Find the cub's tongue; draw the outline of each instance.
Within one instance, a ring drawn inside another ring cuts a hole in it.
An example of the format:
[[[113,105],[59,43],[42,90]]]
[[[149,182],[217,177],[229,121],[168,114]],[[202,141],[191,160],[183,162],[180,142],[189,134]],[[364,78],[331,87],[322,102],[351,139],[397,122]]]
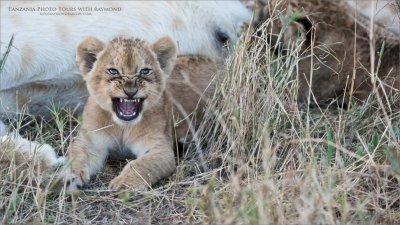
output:
[[[120,99],[120,100],[117,105],[120,111],[121,112],[125,115],[133,115],[136,110],[137,102],[135,101],[130,100],[126,99]]]

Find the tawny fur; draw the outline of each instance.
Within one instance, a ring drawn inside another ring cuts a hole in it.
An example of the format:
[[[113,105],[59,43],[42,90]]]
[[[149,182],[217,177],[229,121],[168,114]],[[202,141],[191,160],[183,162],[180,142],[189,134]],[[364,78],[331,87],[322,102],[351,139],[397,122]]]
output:
[[[289,44],[296,39],[296,33],[300,32],[303,39],[298,67],[299,82],[299,99],[304,102],[308,99],[310,87],[312,91],[311,101],[321,104],[330,102],[334,99],[338,100],[340,104],[348,104],[350,95],[357,100],[364,101],[373,91],[371,79],[370,28],[369,20],[347,5],[345,1],[324,1],[320,0],[300,1],[291,1],[271,0],[262,10],[261,22],[268,20],[273,11],[277,11],[288,18],[298,13],[295,20],[285,28],[279,20],[275,18],[268,30],[272,30],[276,35],[271,44],[275,42],[277,36],[281,29],[285,29],[283,40],[284,44]],[[400,38],[393,32],[375,23],[372,45],[375,46],[374,57],[375,72],[383,83],[375,82],[384,103],[395,108],[400,104],[398,92],[400,88]],[[381,59],[379,55],[380,49],[384,42],[384,49]]]
[[[115,190],[128,187],[132,188],[148,186],[170,175],[176,168],[173,147],[175,133],[177,138],[185,136],[187,129],[187,123],[181,121],[174,130],[173,115],[180,115],[181,119],[193,113],[200,117],[205,97],[213,93],[214,87],[212,82],[213,76],[217,70],[217,63],[203,56],[184,55],[177,57],[175,44],[168,38],[159,39],[152,45],[140,39],[118,37],[105,44],[94,38],[87,38],[80,42],[77,48],[77,61],[88,88],[90,94],[84,109],[82,125],[79,135],[70,148],[69,156],[72,161],[70,175],[66,178],[73,182],[69,185],[72,190],[78,186],[89,181],[91,176],[102,167],[107,157],[122,157],[133,154],[138,158],[129,162],[118,176],[112,180],[109,187]],[[112,107],[111,99],[117,97],[121,98],[126,97],[123,89],[132,88],[126,79],[112,81],[109,74],[104,73],[110,67],[118,68],[125,75],[137,80],[135,88],[139,88],[134,97],[145,98],[140,116],[132,121],[123,121],[117,117]],[[137,75],[138,71],[144,67],[151,68],[152,74],[144,80]],[[180,110],[174,110],[174,103],[179,105]]]

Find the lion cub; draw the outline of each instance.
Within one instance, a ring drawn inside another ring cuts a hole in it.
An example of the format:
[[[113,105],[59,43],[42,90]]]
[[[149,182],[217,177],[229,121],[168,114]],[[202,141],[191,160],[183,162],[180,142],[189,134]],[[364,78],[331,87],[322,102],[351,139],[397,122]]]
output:
[[[87,37],[78,44],[76,52],[76,57],[79,68],[88,88],[89,96],[84,109],[82,126],[69,151],[72,161],[68,178],[70,191],[89,181],[91,176],[101,169],[107,157],[128,158],[135,158],[124,167],[120,174],[111,181],[109,188],[114,190],[147,186],[151,185],[172,173],[176,168],[173,147],[175,133],[178,139],[186,134],[187,126],[184,122],[174,130],[173,121],[173,105],[177,104],[182,111],[199,115],[204,105],[203,97],[213,94],[214,87],[211,82],[218,66],[211,60],[198,56],[177,56],[177,49],[173,41],[169,37],[161,38],[151,45],[141,39],[122,37],[117,37],[108,42],[104,43],[93,37]]]

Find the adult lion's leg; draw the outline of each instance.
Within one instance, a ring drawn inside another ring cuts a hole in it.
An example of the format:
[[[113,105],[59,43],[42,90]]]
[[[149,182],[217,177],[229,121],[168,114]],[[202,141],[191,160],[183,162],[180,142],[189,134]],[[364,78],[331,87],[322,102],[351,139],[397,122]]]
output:
[[[0,115],[5,114],[12,116],[18,113],[29,113],[33,115],[49,116],[51,107],[65,107],[81,109],[87,97],[87,91],[84,82],[80,80],[70,81],[57,84],[53,84],[52,82],[44,83],[32,83],[5,90],[0,90]]]

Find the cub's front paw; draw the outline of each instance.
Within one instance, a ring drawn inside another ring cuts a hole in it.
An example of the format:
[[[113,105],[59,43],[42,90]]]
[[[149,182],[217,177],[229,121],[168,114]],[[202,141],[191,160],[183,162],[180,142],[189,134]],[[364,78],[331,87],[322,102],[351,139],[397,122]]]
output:
[[[76,174],[72,173],[67,173],[63,178],[64,184],[68,192],[73,192],[77,191],[78,187],[82,185],[83,183],[81,179]]]
[[[62,181],[63,179],[64,183],[66,188],[68,192],[74,192],[79,188],[83,186],[83,184],[87,183],[90,179],[90,177],[83,171],[82,170],[79,174],[70,170],[63,174]]]
[[[141,189],[146,187],[146,185],[144,181],[140,178],[135,178],[131,176],[126,176],[122,174],[112,180],[109,185],[109,189],[116,191],[118,190],[125,189],[135,188],[135,189],[139,188]]]

